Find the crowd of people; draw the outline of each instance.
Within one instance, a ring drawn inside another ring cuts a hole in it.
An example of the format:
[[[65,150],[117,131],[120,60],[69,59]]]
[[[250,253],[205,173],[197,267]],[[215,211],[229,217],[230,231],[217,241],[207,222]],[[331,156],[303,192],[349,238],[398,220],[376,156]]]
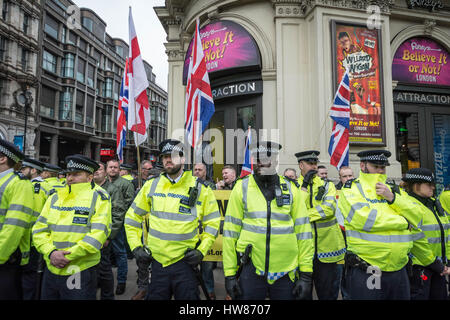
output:
[[[187,171],[184,146],[180,141],[169,139],[160,143],[160,161],[155,165],[149,160],[142,161],[137,177],[132,175],[133,167],[114,159],[101,163],[81,155],[67,156],[64,168],[25,157],[23,153],[8,141],[0,140],[0,299],[57,300],[97,299],[97,292],[100,287],[100,299],[110,300],[126,291],[129,257],[136,260],[139,288],[132,300],[200,299],[199,285],[207,299],[216,299],[213,272],[218,262],[203,261],[219,233],[223,233],[223,269],[227,299],[262,300],[267,298],[277,300],[313,300],[313,287],[319,300],[349,299],[388,300],[412,300],[448,299],[450,204],[450,187],[436,195],[434,174],[427,168],[409,169],[399,185],[387,178],[386,171],[391,153],[386,150],[359,151],[360,169],[357,177],[351,167],[340,167],[337,185],[328,179],[327,167],[318,165],[320,152],[313,150],[295,153],[299,168],[287,168],[281,176],[277,172],[280,144],[268,141],[259,141],[252,150],[255,173],[239,178],[234,166],[225,165],[222,170],[222,180],[213,182],[211,165],[199,162]],[[231,190],[224,219],[221,215],[213,190]],[[113,277],[112,264],[117,265],[117,279]]]

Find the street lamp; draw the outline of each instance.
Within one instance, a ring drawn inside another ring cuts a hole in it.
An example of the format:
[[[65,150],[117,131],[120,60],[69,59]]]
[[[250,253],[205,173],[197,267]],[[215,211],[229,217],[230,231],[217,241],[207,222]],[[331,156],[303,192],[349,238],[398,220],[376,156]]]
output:
[[[21,93],[17,95],[17,101],[20,106],[24,108],[25,115],[24,130],[23,148],[23,152],[25,155],[26,147],[27,125],[28,119],[28,108],[30,108],[33,101],[32,92],[28,90],[30,88],[27,86],[22,88],[22,92]]]

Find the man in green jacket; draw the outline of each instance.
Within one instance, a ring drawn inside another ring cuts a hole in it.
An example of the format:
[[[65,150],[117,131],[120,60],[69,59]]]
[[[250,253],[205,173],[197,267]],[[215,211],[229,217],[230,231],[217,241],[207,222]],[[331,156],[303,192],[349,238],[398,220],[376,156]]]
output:
[[[105,165],[104,163],[99,162],[99,169],[94,172],[94,182],[106,191],[107,191],[111,199],[111,209],[112,223],[110,235],[104,244],[101,250],[101,259],[97,271],[97,275],[99,286],[101,290],[101,300],[114,300],[114,279],[111,262],[111,242],[116,236],[123,224],[123,215],[120,210],[123,206],[119,189],[111,183],[107,177]]]
[[[116,223],[113,222],[113,229],[119,230],[112,239],[112,249],[115,256],[118,269],[117,272],[117,280],[116,295],[122,295],[125,291],[128,268],[125,230],[123,224],[125,217],[125,215],[134,198],[135,192],[132,182],[127,180],[120,176],[120,164],[118,160],[108,160],[106,168],[106,172],[110,183],[119,190],[117,197],[112,205],[115,207],[113,215],[115,216]]]

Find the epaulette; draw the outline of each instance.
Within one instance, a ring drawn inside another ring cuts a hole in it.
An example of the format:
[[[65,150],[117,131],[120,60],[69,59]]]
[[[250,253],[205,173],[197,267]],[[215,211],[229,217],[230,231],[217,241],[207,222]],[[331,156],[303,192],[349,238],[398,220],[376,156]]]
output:
[[[13,172],[22,180],[26,180],[27,179],[25,175],[22,173],[18,171]]]
[[[162,173],[158,173],[158,174],[150,176],[151,177],[148,177],[146,181],[148,181],[155,178],[159,177],[161,174]]]
[[[209,182],[197,177],[198,184],[199,183],[200,183],[206,187],[208,187],[211,185],[208,183]]]
[[[285,179],[293,183],[294,183],[297,188],[300,188],[300,185],[296,179],[294,179],[284,176]]]
[[[353,181],[354,181],[358,180],[355,178],[353,179],[351,179],[347,180],[343,187],[346,188],[351,188]]]
[[[102,200],[109,200],[110,198],[110,196],[102,190],[98,190],[98,189],[96,190],[97,192],[100,196]]]
[[[55,188],[53,188],[48,192],[48,196],[49,196],[57,192]]]

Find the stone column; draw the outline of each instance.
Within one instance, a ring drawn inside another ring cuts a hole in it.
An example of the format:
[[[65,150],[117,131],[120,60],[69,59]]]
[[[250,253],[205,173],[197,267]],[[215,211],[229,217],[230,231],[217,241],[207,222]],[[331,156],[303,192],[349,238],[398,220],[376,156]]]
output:
[[[50,146],[50,163],[53,164],[58,165],[58,136],[57,134],[53,134],[51,139]]]

